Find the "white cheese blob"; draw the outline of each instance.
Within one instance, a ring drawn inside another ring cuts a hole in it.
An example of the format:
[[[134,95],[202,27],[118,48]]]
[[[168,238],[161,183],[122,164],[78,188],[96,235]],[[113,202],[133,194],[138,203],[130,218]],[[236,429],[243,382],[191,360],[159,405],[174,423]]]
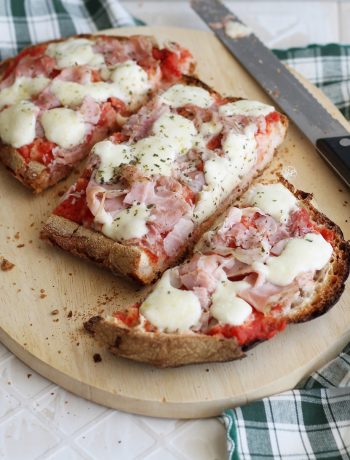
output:
[[[219,122],[214,122],[212,119],[211,121],[203,123],[202,124],[200,128],[200,135],[204,137],[205,138],[209,138],[219,134],[223,127],[223,125]]]
[[[133,147],[133,152],[136,158],[138,159],[137,166],[141,168],[146,175],[158,174],[166,176],[170,176],[172,172],[172,168],[176,155],[176,146],[172,145],[171,140],[158,136],[152,136],[139,140]]]
[[[124,97],[123,100],[129,103],[133,101],[139,101],[147,92],[150,88],[147,72],[135,62],[130,60],[118,65],[117,65],[111,73],[110,77],[112,80],[119,88]]]
[[[15,81],[11,86],[5,88],[0,91],[0,108],[6,105],[11,105],[22,100],[29,99],[33,96],[41,92],[50,82],[50,80],[44,77],[37,77],[33,78],[25,77],[18,77]]]
[[[42,125],[47,139],[63,148],[69,149],[83,142],[86,131],[85,123],[81,115],[76,111],[66,108],[54,108],[43,113],[41,120]]]
[[[255,165],[256,159],[256,141],[252,130],[248,129],[245,134],[229,133],[226,139],[223,143],[223,149],[226,157],[220,157],[214,154],[211,158],[204,163],[204,174],[206,183],[199,195],[199,198],[194,211],[194,219],[199,222],[203,221],[209,216],[214,213],[218,206],[231,192],[241,181],[246,173]]]
[[[134,238],[141,238],[149,231],[146,224],[150,214],[150,211],[144,203],[138,204],[135,203],[129,208],[121,210],[111,223],[105,223],[102,227],[102,233],[116,241],[122,241]]]
[[[325,240],[320,234],[310,233],[301,238],[293,238],[288,241],[284,249],[280,255],[276,257],[269,257],[265,266],[260,267],[263,274],[265,274],[267,281],[280,286],[285,286],[291,283],[299,275],[306,272],[317,270],[321,270],[329,261],[332,255],[333,250],[332,245]]]
[[[113,97],[120,99],[124,101],[124,95],[118,86],[105,82],[101,82],[91,83],[84,85],[78,83],[59,80],[54,80],[51,86],[51,90],[64,106],[73,107],[81,105],[85,97],[89,96],[97,102],[105,102],[108,98]]]
[[[241,291],[251,288],[250,284],[244,281],[233,282],[226,280],[219,283],[212,296],[212,304],[210,308],[210,314],[221,324],[229,324],[235,326],[241,325],[245,322],[252,312],[252,307],[245,301],[237,296]]]
[[[127,145],[123,144],[115,144],[109,140],[105,140],[98,143],[92,148],[92,153],[97,155],[100,159],[100,164],[95,177],[98,182],[102,183],[106,183],[110,181],[113,177],[115,173],[115,169],[119,167],[122,164],[128,164],[133,157],[131,152],[131,148]]]
[[[51,86],[51,90],[63,105],[70,107],[81,105],[85,96],[89,96],[97,102],[103,102],[112,97],[120,99],[131,107],[135,107],[135,104],[139,104],[142,99],[150,87],[147,74],[142,68],[132,61],[128,61],[125,63],[117,65],[110,74],[111,82],[99,82],[83,84],[55,79]]]
[[[165,113],[153,124],[153,133],[156,135],[169,141],[179,153],[186,153],[190,149],[191,149],[196,139],[197,131],[192,121],[180,115],[171,113]]]
[[[251,188],[243,197],[243,203],[255,207],[259,208],[267,214],[271,215],[275,220],[281,223],[285,223],[288,221],[290,213],[298,209],[297,200],[290,190],[280,183],[273,184],[259,184]]]
[[[257,101],[247,100],[238,100],[240,101],[233,102],[223,105],[219,107],[219,113],[225,116],[241,115],[246,116],[256,117],[261,116],[266,116],[271,113],[275,111],[275,107]]]
[[[235,39],[249,35],[253,32],[252,31],[251,29],[245,25],[237,21],[230,20],[225,23],[224,31],[225,30],[226,35],[233,39]]]
[[[171,270],[167,270],[155,286],[155,288],[142,304],[140,308],[140,313],[153,325],[157,327],[159,331],[170,332],[187,332],[192,326],[196,326],[199,322],[202,312],[200,303],[198,297],[191,291],[182,290],[175,288],[171,285]]]
[[[213,98],[208,91],[200,87],[184,85],[180,84],[175,84],[165,91],[160,97],[160,100],[174,108],[182,107],[188,104],[195,105],[202,108],[207,108],[211,106],[214,102]]]
[[[92,46],[93,46],[94,42],[90,40],[82,38],[75,38],[77,39],[72,39],[61,42],[49,44],[46,50],[46,54],[56,59],[57,67],[62,68],[71,67],[77,65],[88,65],[92,67],[99,67],[104,65],[104,59],[102,55],[98,53],[94,53]]]
[[[0,114],[0,137],[3,143],[8,144],[16,148],[32,143],[36,137],[35,132],[36,119],[40,109],[30,102],[26,101],[21,101],[3,110]]]

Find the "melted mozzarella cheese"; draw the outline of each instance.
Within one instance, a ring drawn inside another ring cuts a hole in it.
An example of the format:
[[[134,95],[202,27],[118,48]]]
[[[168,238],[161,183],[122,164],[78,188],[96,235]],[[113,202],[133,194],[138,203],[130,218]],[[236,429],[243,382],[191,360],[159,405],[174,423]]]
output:
[[[197,131],[192,121],[178,114],[166,113],[159,118],[153,125],[153,133],[158,136],[168,140],[173,145],[175,149],[181,153],[186,153],[190,149],[191,149],[196,139]]]
[[[172,86],[163,93],[160,97],[161,100],[172,107],[175,108],[181,107],[190,104],[195,105],[202,108],[207,108],[211,106],[214,102],[213,98],[208,91],[200,87],[184,85],[180,84],[177,84]]]
[[[44,112],[41,118],[41,122],[47,139],[55,143],[61,147],[68,149],[80,144],[84,140],[86,129],[84,121],[81,115],[76,111],[66,108],[56,108]]]
[[[172,332],[183,332],[187,331],[193,326],[198,324],[202,313],[201,306],[198,297],[191,291],[182,290],[174,288],[171,284],[171,270],[167,270],[163,275],[153,290],[140,307],[140,313],[153,325],[157,327],[159,331]]]
[[[170,176],[172,172],[172,168],[176,155],[176,149],[169,139],[157,136],[152,136],[139,140],[133,147],[133,152],[138,161],[137,164],[143,171],[147,175],[158,174],[166,176]]]
[[[279,222],[284,223],[288,221],[290,213],[298,208],[297,205],[297,200],[293,194],[286,187],[279,183],[274,184],[259,184],[253,187],[244,195],[243,200],[244,204],[260,208],[261,210],[270,215]]]
[[[288,241],[284,249],[280,255],[276,257],[269,257],[265,265],[259,264],[260,271],[264,274],[267,280],[272,283],[281,286],[285,286],[293,282],[296,277],[303,273],[322,269],[329,261],[332,255],[333,250],[332,245],[325,240],[320,234],[310,233],[301,238],[293,238]]]
[[[15,81],[11,86],[5,88],[0,91],[0,108],[6,105],[11,105],[22,100],[29,99],[33,96],[41,92],[50,82],[50,80],[44,77],[37,77],[33,78],[25,77],[18,77]]]
[[[233,282],[226,280],[219,283],[212,296],[212,304],[210,308],[210,313],[220,324],[228,324],[236,326],[242,325],[250,315],[252,312],[252,307],[245,301],[237,296],[241,291],[251,288],[250,284],[244,281]]]
[[[51,90],[56,96],[62,104],[69,107],[81,105],[85,96],[89,96],[97,102],[105,102],[109,97],[114,97],[119,99],[133,107],[140,102],[149,89],[150,85],[148,79],[147,74],[142,68],[132,61],[117,65],[109,76],[113,82],[99,82],[84,84],[60,80],[54,80],[51,86]]]
[[[146,224],[150,214],[149,210],[144,203],[140,204],[133,204],[130,208],[124,209],[118,213],[114,220],[110,223],[105,223],[102,227],[102,233],[114,240],[119,241],[127,240],[133,238],[141,238],[149,231]]]
[[[223,127],[222,123],[211,121],[203,123],[202,124],[200,128],[200,135],[204,137],[205,138],[209,138],[219,134]]]
[[[223,127],[223,125],[219,122],[214,122],[212,119],[211,121],[203,123],[200,128],[196,141],[196,147],[200,148],[201,149],[205,149],[210,139],[220,133]]]
[[[81,105],[85,97],[89,96],[97,102],[105,102],[108,98],[113,97],[124,100],[124,95],[118,86],[105,82],[99,82],[82,85],[78,83],[59,80],[54,80],[51,86],[51,90],[63,105],[70,107]]]
[[[221,157],[214,155],[204,163],[204,172],[206,184],[199,195],[199,199],[196,205],[194,213],[194,220],[201,222],[215,212],[215,211],[220,204],[240,182],[245,174],[253,167],[256,161],[256,142],[253,131],[248,129],[246,134],[229,133],[226,139],[223,143],[225,157]]]
[[[98,143],[93,147],[92,152],[97,155],[100,159],[100,164],[95,177],[96,180],[101,183],[106,183],[110,181],[113,177],[115,173],[115,169],[119,167],[121,164],[125,164],[129,163],[132,158],[131,148],[127,145],[123,144],[115,144],[109,140],[105,140]]]
[[[258,101],[244,100],[238,100],[240,101],[233,102],[223,105],[219,107],[219,113],[225,116],[241,115],[246,116],[256,117],[261,116],[266,116],[270,113],[275,111],[275,107],[265,104]]]
[[[40,109],[30,102],[26,101],[21,101],[3,110],[0,114],[0,137],[3,142],[17,148],[32,143],[35,138],[35,131],[36,119]]]
[[[102,55],[94,52],[92,47],[94,42],[90,40],[82,38],[75,39],[72,39],[61,42],[49,44],[46,50],[46,54],[56,59],[57,67],[62,68],[71,67],[77,65],[88,65],[94,67],[99,67],[104,65],[104,59]]]
[[[123,100],[129,103],[133,101],[138,102],[147,92],[150,88],[150,85],[146,71],[135,62],[130,60],[118,65],[111,73],[110,77],[114,83],[118,86],[124,97]]]

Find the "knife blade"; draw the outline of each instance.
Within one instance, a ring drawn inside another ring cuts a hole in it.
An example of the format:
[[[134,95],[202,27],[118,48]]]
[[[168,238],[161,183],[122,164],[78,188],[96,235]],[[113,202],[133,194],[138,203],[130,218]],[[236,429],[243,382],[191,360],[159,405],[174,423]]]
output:
[[[275,102],[298,127],[316,148],[321,155],[350,188],[350,132],[326,110],[287,68],[254,34],[236,15],[217,0],[192,0],[191,5],[194,10],[214,32],[217,37]],[[226,30],[227,21],[231,21],[231,27],[237,30],[237,34],[228,34]]]

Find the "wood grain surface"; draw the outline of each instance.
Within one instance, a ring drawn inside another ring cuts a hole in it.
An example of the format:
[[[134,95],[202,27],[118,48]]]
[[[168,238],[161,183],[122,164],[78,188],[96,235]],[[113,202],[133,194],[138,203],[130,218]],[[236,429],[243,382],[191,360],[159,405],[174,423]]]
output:
[[[11,271],[0,271],[0,340],[23,361],[41,374],[74,393],[101,404],[125,411],[162,417],[181,418],[207,417],[217,415],[225,408],[291,388],[304,376],[334,356],[350,338],[350,288],[349,283],[340,301],[329,313],[309,323],[290,327],[282,334],[250,351],[245,359],[233,363],[191,366],[175,369],[157,370],[151,367],[116,358],[102,349],[82,331],[82,322],[92,315],[103,312],[107,313],[138,299],[142,293],[135,285],[119,279],[107,272],[50,246],[38,239],[41,226],[59,199],[59,193],[77,178],[73,176],[42,195],[34,196],[1,168],[0,173],[0,228],[1,254],[16,265]],[[271,170],[280,163],[291,181],[298,187],[313,193],[318,207],[343,228],[346,238],[350,238],[350,193],[295,126],[291,126],[286,141],[280,149]],[[160,28],[132,28],[107,32],[115,35],[138,33],[154,34],[160,40],[176,40],[191,50],[198,62],[198,76],[223,93],[271,102],[252,79],[209,32],[164,27]],[[305,84],[341,123],[347,123],[336,109],[318,90],[306,82]],[[93,354],[99,354],[103,360],[95,363]]]

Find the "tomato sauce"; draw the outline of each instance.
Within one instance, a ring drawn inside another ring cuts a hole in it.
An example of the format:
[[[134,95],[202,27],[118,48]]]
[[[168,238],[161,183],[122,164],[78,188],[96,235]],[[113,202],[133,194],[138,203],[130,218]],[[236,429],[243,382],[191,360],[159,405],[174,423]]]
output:
[[[60,216],[77,223],[78,224],[88,226],[93,222],[94,217],[91,212],[87,205],[86,200],[86,194],[85,192],[90,178],[82,177],[78,179],[78,180],[75,186],[75,192],[81,192],[79,197],[74,196],[70,196],[58,205],[53,212],[55,215]]]
[[[221,335],[227,338],[231,338],[235,337],[241,346],[248,345],[260,340],[267,340],[273,337],[277,333],[285,329],[287,322],[286,320],[280,317],[268,316],[263,315],[261,312],[254,310],[253,319],[248,323],[241,326],[223,325],[217,325],[208,331],[208,335]]]

